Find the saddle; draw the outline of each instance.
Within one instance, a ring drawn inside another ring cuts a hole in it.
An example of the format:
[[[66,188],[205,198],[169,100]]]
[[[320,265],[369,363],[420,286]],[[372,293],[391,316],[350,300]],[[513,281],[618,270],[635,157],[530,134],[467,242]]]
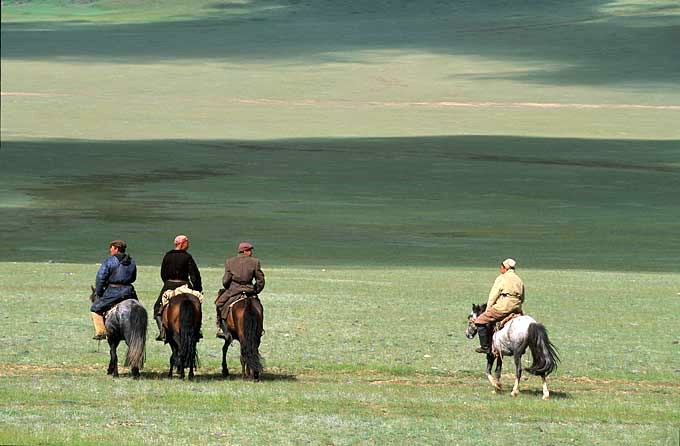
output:
[[[192,295],[198,299],[201,306],[204,298],[202,293],[198,291],[193,290],[186,285],[183,285],[173,290],[166,290],[163,294],[161,298],[161,312],[169,303],[171,299],[177,295],[184,294],[188,294]]]
[[[496,323],[496,331],[498,331],[502,330],[505,325],[510,321],[515,318],[524,315],[522,314],[524,313],[521,312],[517,313],[512,313],[507,316],[502,320],[501,321]]]
[[[246,299],[257,299],[259,302],[259,297],[256,295],[249,295],[244,292],[236,295],[230,298],[231,302],[228,301],[228,305],[222,306],[220,315],[222,319],[226,321],[230,312],[232,307],[237,303],[242,301]]]

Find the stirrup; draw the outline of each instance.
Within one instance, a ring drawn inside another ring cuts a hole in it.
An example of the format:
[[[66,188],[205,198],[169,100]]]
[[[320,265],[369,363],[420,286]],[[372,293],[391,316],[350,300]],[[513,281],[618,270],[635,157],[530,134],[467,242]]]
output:
[[[226,336],[222,330],[221,329],[218,329],[217,333],[216,331],[216,337],[222,339],[226,340]]]

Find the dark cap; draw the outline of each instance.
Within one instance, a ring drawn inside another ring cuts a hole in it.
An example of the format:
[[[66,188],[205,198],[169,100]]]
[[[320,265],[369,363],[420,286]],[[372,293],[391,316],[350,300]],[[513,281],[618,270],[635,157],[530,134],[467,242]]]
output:
[[[244,252],[247,250],[251,250],[253,249],[253,245],[247,242],[241,242],[238,247],[238,251],[239,253]]]

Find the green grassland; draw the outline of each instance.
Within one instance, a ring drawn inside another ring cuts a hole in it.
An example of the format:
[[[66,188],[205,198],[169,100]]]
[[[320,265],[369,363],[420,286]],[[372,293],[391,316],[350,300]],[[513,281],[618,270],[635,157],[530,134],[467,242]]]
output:
[[[2,1],[0,196],[0,444],[190,444],[213,445],[309,444],[340,445],[399,444],[679,444],[680,356],[676,316],[680,309],[680,199],[680,58],[676,57],[680,9],[675,1],[355,1],[270,0],[252,1]],[[194,382],[165,379],[170,348],[150,340],[142,380],[106,377],[107,347],[92,341],[87,296],[110,239],[125,238],[139,265],[138,294],[149,309],[161,285],[158,266],[176,233],[187,233],[207,287],[200,369]],[[470,303],[484,301],[501,259],[515,257],[528,290],[525,310],[546,325],[563,361],[550,382],[553,399],[542,402],[538,378],[524,380],[519,398],[492,394],[483,373],[483,360],[463,334]],[[239,379],[238,346],[229,353],[233,379],[220,378],[220,343],[214,338],[211,300],[220,285],[221,266],[240,240],[252,241],[268,278],[265,293],[264,380],[246,384]]]
[[[261,383],[244,383],[240,378],[236,347],[228,357],[235,379],[220,378],[220,345],[213,336],[213,312],[207,300],[203,318],[206,337],[199,345],[201,364],[195,382],[165,379],[170,348],[149,340],[146,366],[139,383],[124,375],[115,381],[105,375],[108,349],[88,340],[92,330],[87,313],[87,290],[82,287],[93,278],[97,265],[2,263],[0,301],[3,310],[0,380],[0,442],[15,444],[456,444],[500,444],[526,442],[537,444],[673,444],[677,441],[680,389],[675,315],[680,309],[676,274],[640,274],[522,270],[522,275],[531,288],[525,309],[546,324],[563,360],[550,382],[552,400],[541,401],[540,380],[532,377],[522,383],[522,393],[514,400],[507,391],[494,396],[482,372],[482,357],[471,352],[477,343],[463,337],[470,302],[480,300],[496,273],[488,269],[452,268],[412,269],[298,268],[266,268],[269,284],[264,294],[266,331],[261,350],[267,365]],[[137,288],[142,300],[149,309],[160,286],[157,267],[141,267]],[[203,269],[208,291],[219,287],[220,269]],[[504,382],[511,385],[512,375],[505,375]]]

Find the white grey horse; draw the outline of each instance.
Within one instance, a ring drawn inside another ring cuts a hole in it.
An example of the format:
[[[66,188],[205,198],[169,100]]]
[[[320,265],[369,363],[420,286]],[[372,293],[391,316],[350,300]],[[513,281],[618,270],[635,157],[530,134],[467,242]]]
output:
[[[118,378],[118,368],[117,347],[123,339],[128,346],[126,357],[124,365],[129,366],[132,376],[136,379],[140,377],[140,370],[143,366],[145,358],[145,348],[148,318],[146,310],[137,299],[127,299],[115,305],[106,315],[107,340],[110,347],[110,360],[107,373]],[[90,299],[92,303],[97,298],[93,287]]]
[[[515,382],[511,395],[516,397],[519,393],[519,384],[522,374],[522,367],[521,358],[529,347],[533,362],[525,371],[542,378],[543,399],[549,399],[549,391],[547,386],[546,377],[556,369],[559,359],[556,348],[549,339],[546,328],[541,324],[536,322],[531,316],[524,315],[515,317],[505,324],[503,328],[493,334],[492,350],[487,356],[486,376],[494,388],[494,392],[503,390],[500,382],[503,356],[513,356],[515,364]],[[468,324],[465,335],[469,339],[473,339],[477,333],[477,327],[473,322],[486,308],[486,304],[480,305],[473,304],[471,312],[468,317]],[[496,368],[492,375],[492,368],[495,360]]]

